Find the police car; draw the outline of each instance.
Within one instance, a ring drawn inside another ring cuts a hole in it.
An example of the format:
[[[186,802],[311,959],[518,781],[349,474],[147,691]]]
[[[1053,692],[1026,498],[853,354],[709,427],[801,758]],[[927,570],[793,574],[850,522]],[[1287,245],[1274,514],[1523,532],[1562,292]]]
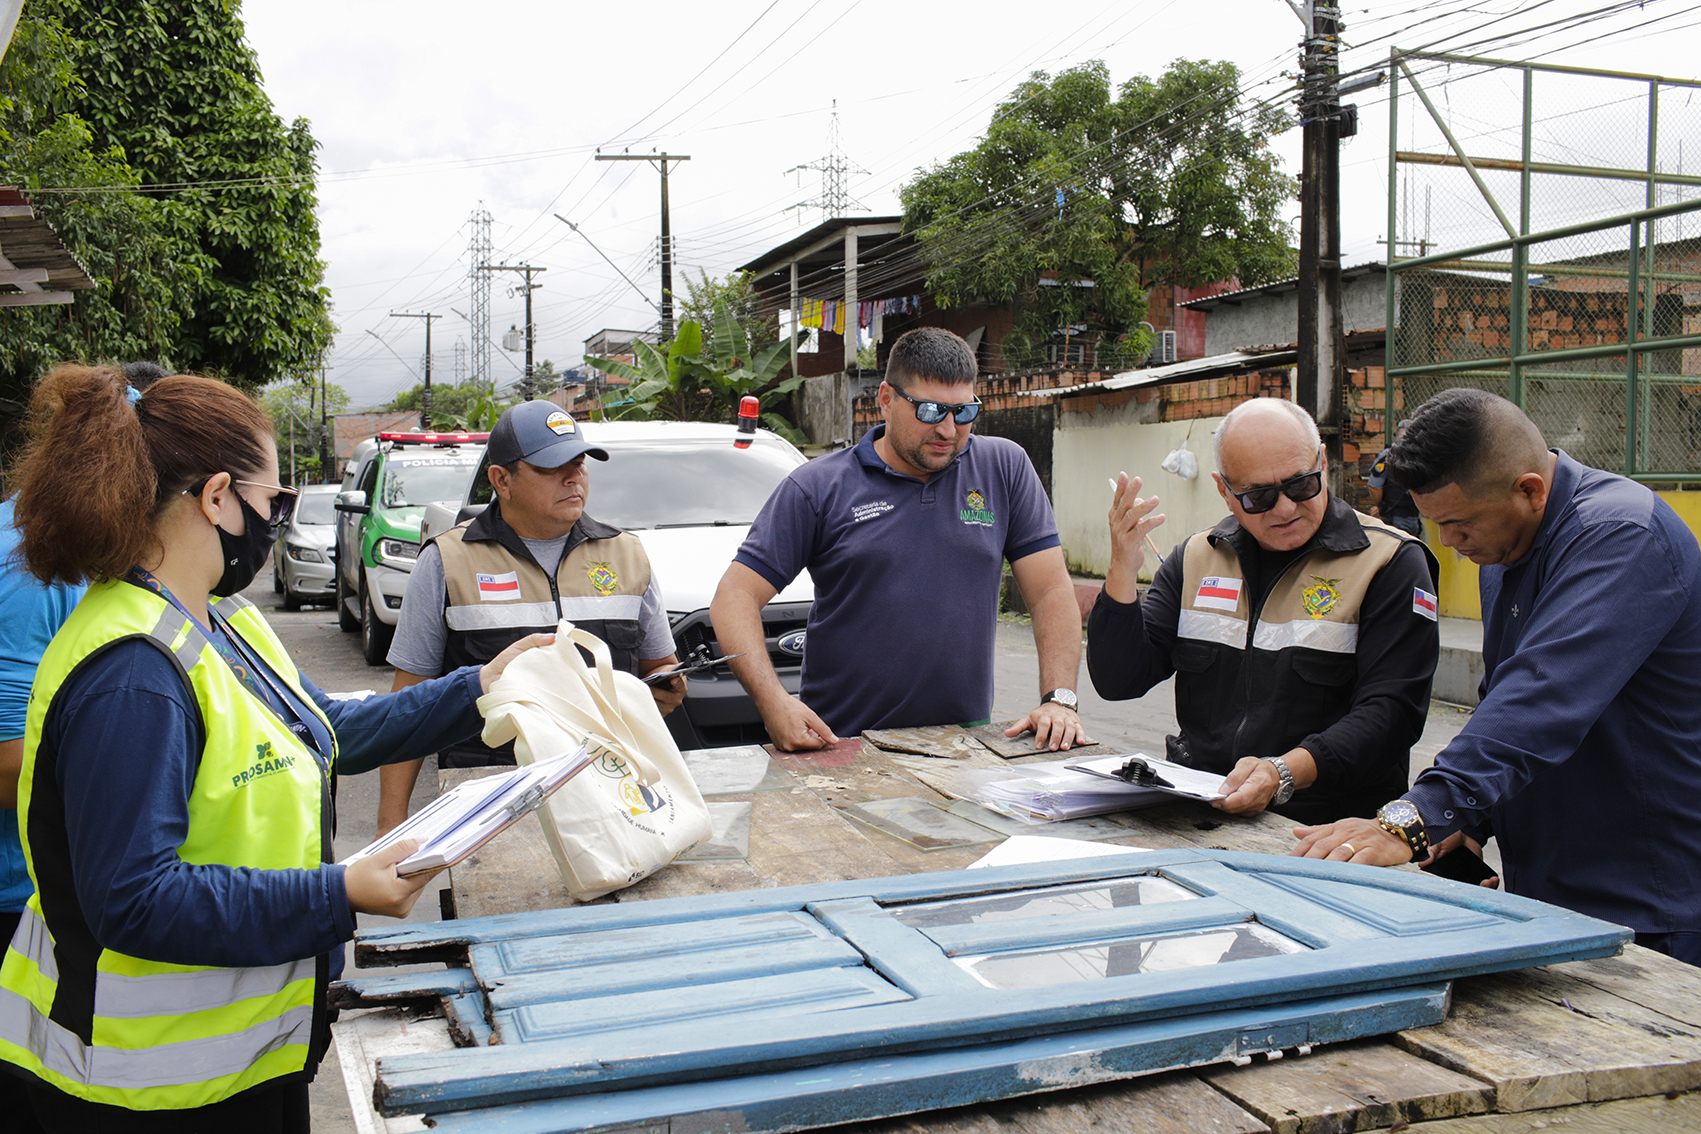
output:
[[[334,506],[337,512],[335,602],[340,630],[361,630],[363,656],[370,665],[383,665],[397,621],[405,588],[421,546],[420,524],[426,503],[462,492],[472,469],[480,462],[488,433],[380,433],[356,445]]]

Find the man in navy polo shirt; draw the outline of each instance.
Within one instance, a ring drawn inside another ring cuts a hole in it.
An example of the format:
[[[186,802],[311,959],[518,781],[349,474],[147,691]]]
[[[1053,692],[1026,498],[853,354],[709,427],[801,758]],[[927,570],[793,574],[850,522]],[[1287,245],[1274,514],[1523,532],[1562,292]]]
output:
[[[1390,472],[1410,489],[1421,514],[1435,523],[1442,543],[1480,565],[1484,672],[1481,700],[1471,719],[1403,796],[1383,805],[1376,820],[1352,819],[1300,830],[1296,854],[1383,866],[1476,848],[1491,835],[1499,845],[1507,890],[1632,928],[1637,943],[1701,966],[1701,548],[1671,506],[1645,486],[1550,449],[1536,425],[1513,403],[1479,389],[1446,390],[1421,406],[1390,456]]]
[[[781,750],[817,749],[868,729],[985,722],[992,708],[994,640],[1003,561],[1008,560],[1030,613],[1039,660],[1039,705],[1010,727],[1010,736],[1033,730],[1036,748],[1065,749],[1084,742],[1074,694],[1081,651],[1081,621],[1049,501],[1026,453],[1009,439],[971,437],[978,369],[972,348],[951,332],[927,327],[906,333],[894,344],[878,398],[885,424],[869,431],[855,448],[817,459],[797,469],[775,490],[723,578],[710,611],[723,652],[744,655],[729,663],[761,711],[772,740]],[[768,658],[760,616],[761,608],[805,568],[815,587],[799,698],[786,693]]]

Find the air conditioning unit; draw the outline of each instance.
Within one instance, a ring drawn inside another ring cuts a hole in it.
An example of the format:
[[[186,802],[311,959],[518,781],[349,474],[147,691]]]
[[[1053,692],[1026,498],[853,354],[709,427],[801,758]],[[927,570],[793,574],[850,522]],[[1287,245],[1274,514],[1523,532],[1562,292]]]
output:
[[[1164,330],[1157,333],[1153,344],[1153,348],[1149,360],[1153,365],[1160,365],[1172,363],[1177,360],[1176,349],[1176,332],[1172,330]]]

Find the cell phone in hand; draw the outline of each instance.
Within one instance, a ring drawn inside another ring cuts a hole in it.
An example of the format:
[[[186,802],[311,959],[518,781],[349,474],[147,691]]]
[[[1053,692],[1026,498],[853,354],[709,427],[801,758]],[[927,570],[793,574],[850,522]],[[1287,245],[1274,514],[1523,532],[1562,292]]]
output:
[[[1424,871],[1448,879],[1474,885],[1495,877],[1497,873],[1480,857],[1462,846],[1420,868]]]

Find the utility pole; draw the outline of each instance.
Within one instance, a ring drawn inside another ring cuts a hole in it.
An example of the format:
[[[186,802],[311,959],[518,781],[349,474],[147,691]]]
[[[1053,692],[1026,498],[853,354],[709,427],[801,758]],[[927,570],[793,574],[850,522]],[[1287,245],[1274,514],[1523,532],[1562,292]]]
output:
[[[431,346],[431,321],[445,317],[435,313],[401,313],[391,312],[390,317],[420,318],[425,320],[425,356],[423,372],[424,376],[420,415],[420,429],[429,431],[431,424],[432,388],[431,383],[432,369]]]
[[[672,254],[669,203],[668,161],[679,162],[690,160],[690,155],[672,155],[664,153],[647,155],[605,155],[598,153],[594,159],[598,161],[658,161],[661,178],[661,217],[660,221],[661,243],[661,339],[665,343],[673,339],[673,319]]]
[[[521,389],[523,400],[531,400],[534,394],[533,368],[535,329],[532,293],[543,286],[532,281],[532,275],[548,270],[528,264],[518,265],[490,265],[488,271],[514,271],[523,275],[525,282],[520,286],[525,294],[525,362]]]
[[[320,411],[321,483],[332,483],[334,457],[333,442],[328,424],[327,383],[327,372],[330,368],[322,364],[319,368],[321,381],[320,386]]]
[[[1342,317],[1339,209],[1339,147],[1341,120],[1337,84],[1340,35],[1344,29],[1339,9],[1317,0],[1286,0],[1307,28],[1302,47],[1303,84],[1299,107],[1303,130],[1296,401],[1315,416],[1324,438],[1329,461],[1331,489],[1339,494],[1344,485],[1340,404],[1344,386],[1344,325]]]

